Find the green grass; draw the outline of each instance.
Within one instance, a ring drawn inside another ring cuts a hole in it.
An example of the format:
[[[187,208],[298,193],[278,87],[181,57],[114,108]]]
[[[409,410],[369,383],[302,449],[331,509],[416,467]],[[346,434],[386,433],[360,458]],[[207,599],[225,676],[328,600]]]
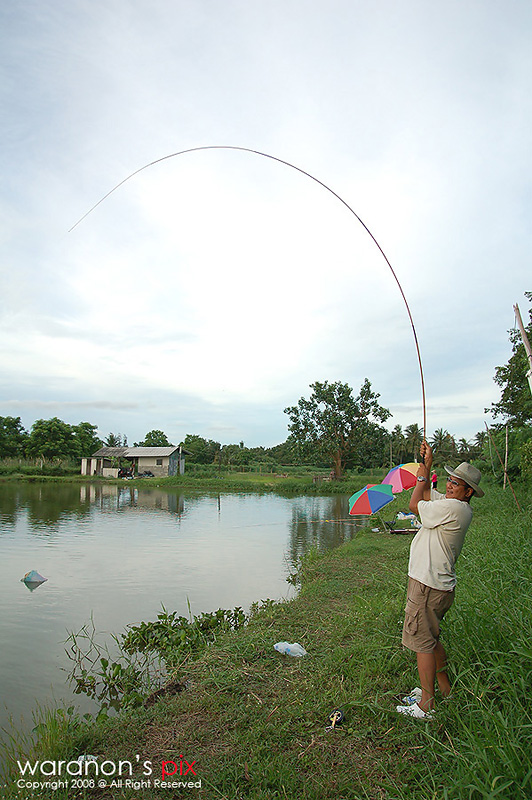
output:
[[[278,473],[223,472],[217,473],[212,471],[204,472],[198,470],[193,473],[172,477],[143,479],[135,483],[148,486],[153,485],[169,489],[180,489],[184,491],[273,492],[280,494],[328,495],[339,494],[350,494],[369,483],[380,483],[386,472],[383,468],[362,473],[348,472],[341,481],[313,480],[314,474],[324,475],[323,471],[309,472],[303,468],[300,472]]]
[[[68,759],[88,752],[112,761],[141,759],[153,761],[154,778],[163,760],[193,760],[203,788],[186,791],[116,789],[87,792],[86,797],[159,800],[160,796],[266,800],[295,797],[309,800],[518,800],[532,797],[530,754],[532,743],[532,573],[531,496],[521,491],[524,512],[519,515],[510,492],[490,487],[485,498],[474,502],[475,516],[459,563],[457,599],[445,622],[443,640],[449,652],[453,699],[437,705],[436,718],[430,722],[406,719],[394,713],[395,697],[417,684],[414,655],[401,649],[400,641],[410,537],[391,536],[366,530],[347,544],[327,554],[310,553],[301,569],[302,590],[293,601],[260,609],[245,628],[221,636],[197,660],[183,663],[178,673],[188,686],[182,693],[161,698],[155,705],[98,722],[73,721],[72,716],[54,717],[55,728],[44,737],[37,754],[60,753]],[[279,640],[299,641],[309,653],[300,660],[277,654],[272,645]],[[330,710],[342,707],[346,720],[336,732],[325,731]],[[58,791],[40,795],[61,800],[75,795]],[[13,791],[5,797],[25,797]]]

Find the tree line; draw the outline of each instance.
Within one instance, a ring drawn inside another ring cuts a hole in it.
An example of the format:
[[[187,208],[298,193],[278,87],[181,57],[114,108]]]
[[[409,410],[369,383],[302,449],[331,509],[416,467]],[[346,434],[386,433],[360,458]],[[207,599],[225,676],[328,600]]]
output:
[[[339,479],[347,469],[367,469],[415,460],[424,433],[416,423],[404,428],[397,424],[391,433],[381,425],[391,413],[378,404],[378,396],[366,378],[358,396],[354,397],[352,388],[342,383],[314,383],[310,398],[301,398],[296,406],[285,409],[289,417],[289,435],[286,441],[273,447],[246,447],[244,442],[226,444],[194,434],[187,434],[181,444],[188,453],[187,462],[200,465],[217,465],[221,467],[245,467],[259,465],[275,467],[304,465],[331,468]],[[103,446],[114,447],[128,446],[127,436],[111,432],[102,440],[98,435],[97,426],[88,422],[71,425],[56,417],[36,420],[29,431],[24,430],[20,417],[0,417],[0,458],[26,458],[50,462],[63,459],[75,460],[91,455]],[[457,441],[449,432],[439,428],[430,440],[434,450],[437,464],[459,457],[461,461],[480,456],[487,434],[478,433],[473,443],[461,439]],[[152,430],[139,442],[134,442],[134,446],[164,447],[173,445],[162,430]]]
[[[127,436],[112,432],[104,439],[99,438],[97,426],[88,422],[84,422],[74,425],[65,422],[57,417],[36,420],[29,431],[25,430],[20,417],[0,416],[0,458],[31,458],[52,461],[56,459],[76,459],[92,455],[103,446],[114,447],[128,446]],[[133,446],[170,446],[171,444],[163,431],[155,430],[147,433],[143,442],[135,442]]]
[[[247,448],[243,442],[225,445],[197,434],[187,434],[180,444],[189,452],[188,463],[224,466],[246,466],[261,464],[275,466],[308,465],[332,468],[335,478],[341,478],[345,471],[386,466],[416,460],[424,433],[416,423],[406,426],[396,425],[391,432],[383,426],[392,413],[379,402],[380,395],[374,391],[367,377],[356,396],[348,384],[340,382],[316,382],[310,385],[310,396],[300,398],[297,403],[284,409],[288,417],[288,437],[285,442],[270,448],[261,447]],[[527,358],[518,331],[510,330],[512,354],[507,364],[496,368],[494,380],[501,389],[501,399],[486,410],[497,420],[488,431],[480,431],[470,440],[455,437],[447,430],[439,427],[428,440],[433,447],[435,466],[465,460],[489,461],[495,474],[501,471],[493,454],[509,443],[508,474],[513,477],[521,472],[532,477],[532,397],[527,378]],[[99,438],[96,426],[88,422],[71,425],[57,418],[36,420],[29,431],[24,430],[20,417],[0,417],[0,458],[33,458],[48,461],[67,458],[75,459],[92,454],[104,445],[111,447],[128,446],[127,436],[112,432],[104,439]],[[135,442],[134,446],[164,447],[172,444],[162,430],[148,431],[142,442]],[[527,330],[532,339],[532,308]],[[532,301],[532,293],[526,293],[527,300]]]

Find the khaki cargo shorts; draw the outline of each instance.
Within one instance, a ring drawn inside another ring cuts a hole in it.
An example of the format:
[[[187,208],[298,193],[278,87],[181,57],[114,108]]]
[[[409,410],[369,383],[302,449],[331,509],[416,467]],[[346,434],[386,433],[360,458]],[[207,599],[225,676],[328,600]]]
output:
[[[450,591],[443,591],[426,586],[413,578],[409,578],[407,598],[402,638],[402,644],[412,651],[422,653],[431,652],[436,648],[440,633],[440,622],[453,603],[455,594],[454,589]]]

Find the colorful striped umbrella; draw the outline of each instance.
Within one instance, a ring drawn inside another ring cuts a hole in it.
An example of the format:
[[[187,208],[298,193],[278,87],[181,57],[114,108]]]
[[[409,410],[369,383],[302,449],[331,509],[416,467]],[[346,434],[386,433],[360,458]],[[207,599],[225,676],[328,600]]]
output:
[[[412,488],[416,482],[416,478],[419,465],[413,462],[401,464],[391,469],[381,483],[385,485],[391,485],[393,493],[397,493]]]
[[[385,484],[378,484],[376,485],[368,485],[351,496],[349,500],[349,515],[370,515],[378,511],[394,499],[391,485]]]

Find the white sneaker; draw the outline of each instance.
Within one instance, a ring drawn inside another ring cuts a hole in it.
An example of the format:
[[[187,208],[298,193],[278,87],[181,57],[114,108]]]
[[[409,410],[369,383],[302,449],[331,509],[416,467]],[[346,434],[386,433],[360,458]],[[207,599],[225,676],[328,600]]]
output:
[[[413,705],[414,703],[418,703],[421,699],[422,695],[422,691],[420,687],[416,687],[411,690],[410,694],[400,699],[404,705]]]
[[[426,719],[430,720],[433,716],[432,712],[426,712],[421,709],[416,701],[413,705],[396,706],[396,711],[401,714],[419,719]]]

